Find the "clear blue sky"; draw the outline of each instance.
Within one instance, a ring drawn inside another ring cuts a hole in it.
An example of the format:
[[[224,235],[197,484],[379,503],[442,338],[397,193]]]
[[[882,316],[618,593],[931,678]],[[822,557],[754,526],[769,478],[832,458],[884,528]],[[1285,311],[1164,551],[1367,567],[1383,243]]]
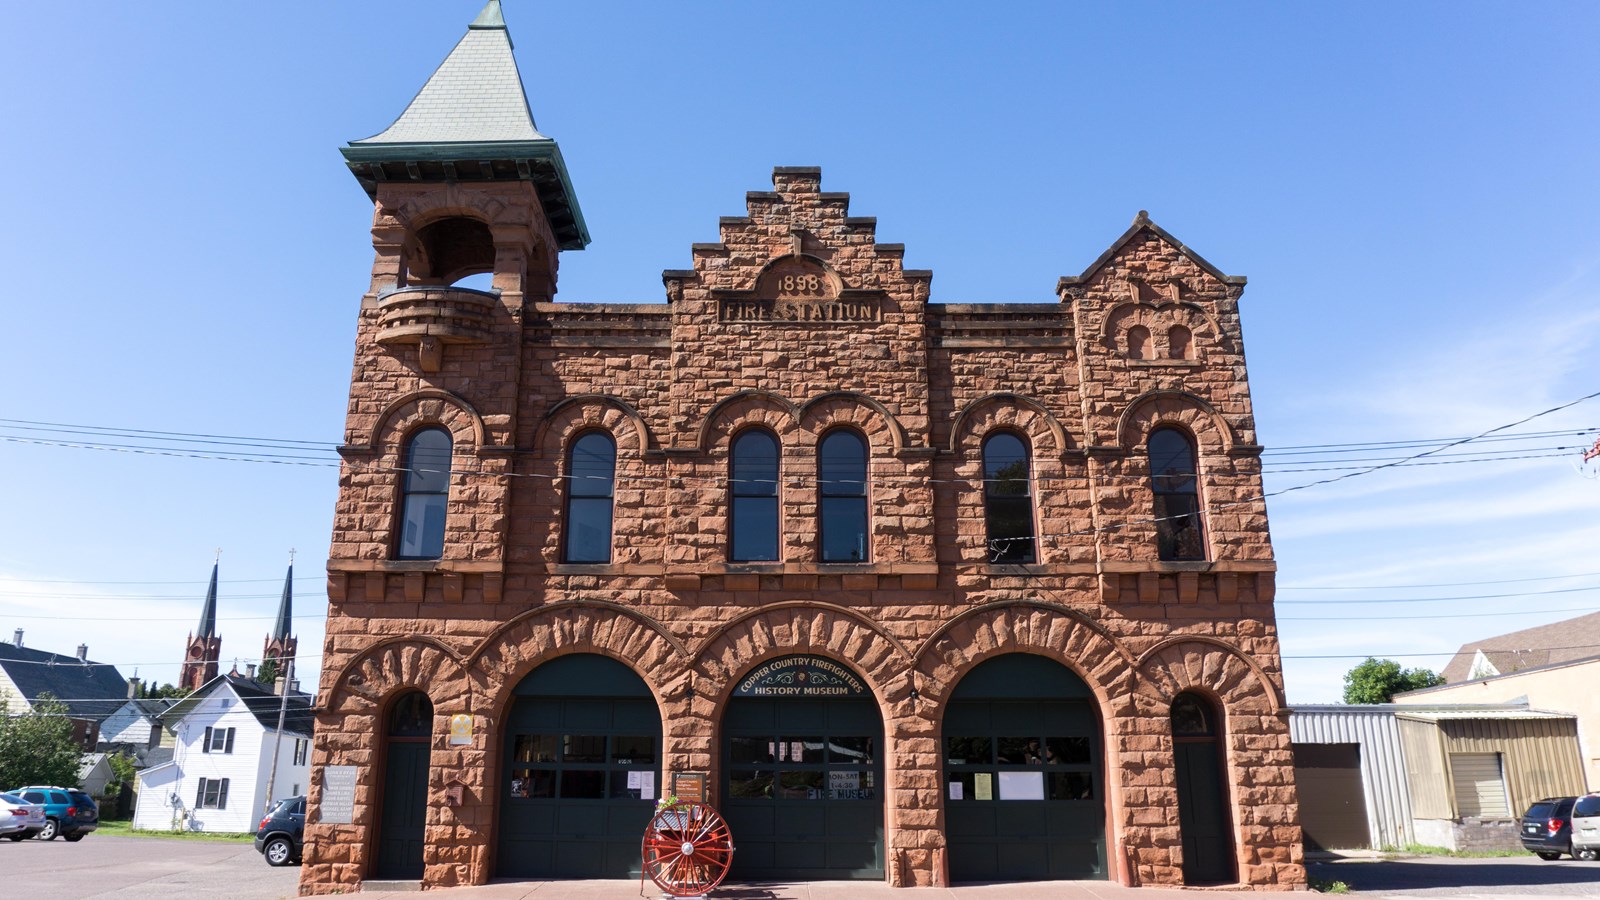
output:
[[[660,270],[686,266],[691,242],[715,240],[717,216],[742,214],[744,191],[766,189],[772,165],[822,165],[826,190],[851,191],[853,214],[878,216],[881,240],[905,242],[907,265],[934,270],[933,301],[1051,301],[1056,278],[1083,270],[1142,210],[1224,270],[1251,278],[1242,304],[1260,435],[1269,447],[1467,436],[1600,389],[1600,230],[1596,230],[1600,7],[1592,3],[1071,4],[506,2],[506,13],[538,126],[561,143],[594,243],[562,258],[560,300],[660,301]],[[397,115],[478,12],[479,0],[279,2],[33,3],[9,9],[3,45],[3,241],[6,419],[333,442],[340,438],[357,304],[370,270],[370,206],[336,149],[382,129]],[[94,658],[171,681],[216,548],[222,546],[224,663],[258,656],[291,545],[300,550],[297,627],[308,664],[320,649],[325,559],[337,469],[126,454],[15,442],[32,435],[9,423],[0,428],[7,485],[0,525],[0,638],[24,627],[29,645],[69,653],[83,640]],[[1465,641],[1600,608],[1600,482],[1585,479],[1567,457],[1397,469],[1271,500],[1290,699],[1334,700],[1350,660],[1302,657],[1441,653]],[[1600,428],[1600,400],[1519,427],[1522,432]],[[1509,598],[1378,604],[1351,601],[1564,590]],[[1530,578],[1545,581],[1405,590],[1388,586]],[[1557,436],[1497,446],[1548,451],[1584,440]],[[1267,483],[1274,490],[1329,474],[1282,472]],[[1380,616],[1452,615],[1447,619],[1376,621]]]

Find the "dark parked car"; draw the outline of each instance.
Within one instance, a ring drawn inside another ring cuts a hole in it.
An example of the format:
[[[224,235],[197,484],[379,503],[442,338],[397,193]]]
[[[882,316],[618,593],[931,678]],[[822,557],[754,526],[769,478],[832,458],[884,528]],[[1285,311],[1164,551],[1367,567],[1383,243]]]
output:
[[[1571,815],[1576,797],[1556,797],[1543,799],[1533,803],[1522,818],[1520,825],[1520,838],[1525,849],[1535,853],[1543,860],[1557,860],[1561,855],[1572,853],[1571,836]]]
[[[89,795],[79,790],[52,786],[25,786],[8,792],[19,796],[26,802],[40,805],[45,808],[46,820],[44,827],[36,836],[42,840],[52,840],[59,835],[69,842],[78,841],[98,827],[98,807]]]
[[[296,796],[277,801],[261,820],[255,839],[255,847],[264,857],[269,865],[282,866],[301,861],[306,804],[305,796]]]

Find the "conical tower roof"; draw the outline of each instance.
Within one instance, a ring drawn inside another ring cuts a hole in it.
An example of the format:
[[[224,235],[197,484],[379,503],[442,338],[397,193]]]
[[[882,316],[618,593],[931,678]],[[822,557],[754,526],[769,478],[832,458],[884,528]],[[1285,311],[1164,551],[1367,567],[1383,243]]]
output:
[[[557,143],[536,129],[499,0],[489,0],[464,35],[393,124],[375,136],[352,142],[341,150],[349,166],[370,196],[376,198],[377,183],[389,181],[454,182],[521,180],[532,181],[561,249],[582,249],[590,240]]]

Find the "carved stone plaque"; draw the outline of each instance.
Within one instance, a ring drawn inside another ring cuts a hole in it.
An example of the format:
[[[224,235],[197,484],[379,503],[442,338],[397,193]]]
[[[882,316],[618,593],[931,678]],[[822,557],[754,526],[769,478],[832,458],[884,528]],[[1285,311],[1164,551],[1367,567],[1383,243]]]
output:
[[[321,797],[319,821],[325,824],[351,824],[353,820],[356,780],[357,773],[356,766],[324,766],[323,771],[323,789]]]
[[[774,260],[760,276],[754,290],[745,295],[723,298],[719,305],[719,319],[724,322],[765,323],[837,323],[876,322],[881,320],[881,303],[873,296],[847,296],[840,278],[816,258],[800,255],[791,255]]]

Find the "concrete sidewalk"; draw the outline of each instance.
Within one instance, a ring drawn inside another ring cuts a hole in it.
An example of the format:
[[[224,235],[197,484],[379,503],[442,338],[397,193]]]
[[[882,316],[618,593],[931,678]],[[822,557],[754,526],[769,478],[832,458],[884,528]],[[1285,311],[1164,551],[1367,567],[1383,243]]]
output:
[[[952,888],[893,888],[878,882],[827,882],[740,884],[723,885],[709,894],[710,900],[857,900],[862,897],[887,900],[1073,900],[1196,900],[1197,890],[1135,889],[1099,881],[1059,881],[957,886]],[[641,900],[657,900],[664,895],[653,883],[615,880],[505,881],[484,886],[427,891],[426,900]],[[416,900],[416,893],[362,891],[361,898],[396,900]],[[1306,897],[1306,893],[1280,892],[1241,892],[1241,896],[1268,897]]]

